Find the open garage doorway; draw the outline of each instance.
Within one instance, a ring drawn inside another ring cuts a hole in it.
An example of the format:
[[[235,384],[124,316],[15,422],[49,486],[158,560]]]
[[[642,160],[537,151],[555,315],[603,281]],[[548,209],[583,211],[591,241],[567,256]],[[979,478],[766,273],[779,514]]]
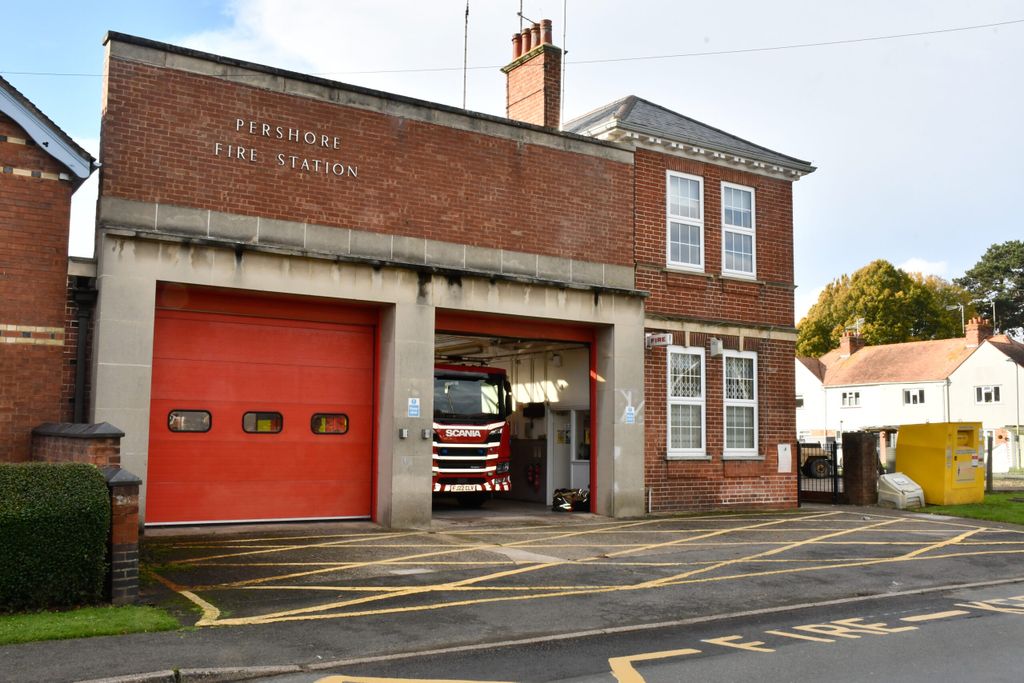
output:
[[[596,478],[591,456],[596,452],[593,435],[593,335],[588,328],[537,326],[533,333],[511,334],[517,330],[504,327],[487,334],[447,329],[440,316],[435,337],[433,476],[435,514],[458,506],[492,512],[528,514],[550,511],[556,489],[578,489],[589,494]]]

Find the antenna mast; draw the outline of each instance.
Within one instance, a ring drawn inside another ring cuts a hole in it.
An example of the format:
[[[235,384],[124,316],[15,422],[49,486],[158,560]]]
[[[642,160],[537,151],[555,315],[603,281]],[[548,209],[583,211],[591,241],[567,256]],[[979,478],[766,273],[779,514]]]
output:
[[[464,58],[463,81],[463,89],[462,108],[466,110],[467,83],[468,63],[468,24],[470,7],[469,6],[470,0],[466,0],[466,4],[464,26]]]

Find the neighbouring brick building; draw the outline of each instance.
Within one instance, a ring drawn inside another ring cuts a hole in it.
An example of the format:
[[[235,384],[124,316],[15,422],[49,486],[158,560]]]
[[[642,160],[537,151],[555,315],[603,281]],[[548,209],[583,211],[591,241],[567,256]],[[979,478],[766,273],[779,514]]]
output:
[[[422,525],[431,515],[432,440],[436,439],[434,365],[445,358],[469,358],[507,372],[515,399],[510,495],[550,501],[550,490],[565,485],[591,488],[594,512],[621,517],[652,511],[795,506],[797,481],[786,451],[794,435],[792,183],[814,167],[631,96],[559,126],[561,50],[551,44],[549,21],[513,37],[513,61],[507,66],[508,118],[478,114],[115,33],[108,35],[95,272],[99,296],[92,330],[89,419],[122,428],[121,464],[145,480],[142,505],[147,523],[367,517],[389,526]],[[343,426],[329,436],[309,427],[311,417]]]
[[[66,289],[68,285],[68,237],[71,195],[93,171],[94,159],[7,81],[0,78],[0,277],[0,462],[29,460],[32,429],[41,423],[61,421],[67,414],[70,385],[66,385],[64,367],[72,362],[64,354],[74,348],[66,344]]]

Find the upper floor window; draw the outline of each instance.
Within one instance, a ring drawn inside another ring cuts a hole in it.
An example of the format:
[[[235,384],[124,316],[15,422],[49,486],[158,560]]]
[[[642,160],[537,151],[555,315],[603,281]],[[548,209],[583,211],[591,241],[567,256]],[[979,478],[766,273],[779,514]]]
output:
[[[667,265],[696,270],[704,270],[704,225],[703,202],[703,179],[699,177],[668,171],[666,195],[667,199]]]
[[[751,277],[756,275],[755,235],[755,212],[753,188],[722,182],[722,223],[723,273]]]
[[[924,389],[905,389],[903,392],[903,405],[911,405],[922,404],[925,402]]]
[[[757,457],[757,355],[751,352],[725,351],[723,355],[724,367],[725,457]]]
[[[841,397],[841,403],[842,407],[860,407],[860,391],[843,391]]]
[[[668,382],[668,456],[705,456],[705,378],[704,349],[670,346],[667,350]]]
[[[997,403],[1001,402],[1000,395],[1000,386],[977,386],[975,390],[976,403]]]

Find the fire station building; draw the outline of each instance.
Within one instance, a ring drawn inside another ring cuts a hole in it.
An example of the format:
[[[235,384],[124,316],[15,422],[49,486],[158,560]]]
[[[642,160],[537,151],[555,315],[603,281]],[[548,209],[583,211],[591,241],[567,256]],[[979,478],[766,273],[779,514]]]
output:
[[[636,97],[628,97],[558,126],[561,58],[547,21],[514,37],[506,118],[484,115],[115,33],[108,34],[102,133],[88,419],[123,429],[121,465],[143,479],[142,508],[145,524],[270,520],[369,518],[389,527],[417,526],[431,519],[434,365],[464,361],[505,369],[515,397],[509,497],[549,502],[553,488],[590,488],[593,512],[622,518],[657,511],[796,506],[796,477],[788,446],[794,441],[792,182],[815,169],[807,162],[780,154]]]

